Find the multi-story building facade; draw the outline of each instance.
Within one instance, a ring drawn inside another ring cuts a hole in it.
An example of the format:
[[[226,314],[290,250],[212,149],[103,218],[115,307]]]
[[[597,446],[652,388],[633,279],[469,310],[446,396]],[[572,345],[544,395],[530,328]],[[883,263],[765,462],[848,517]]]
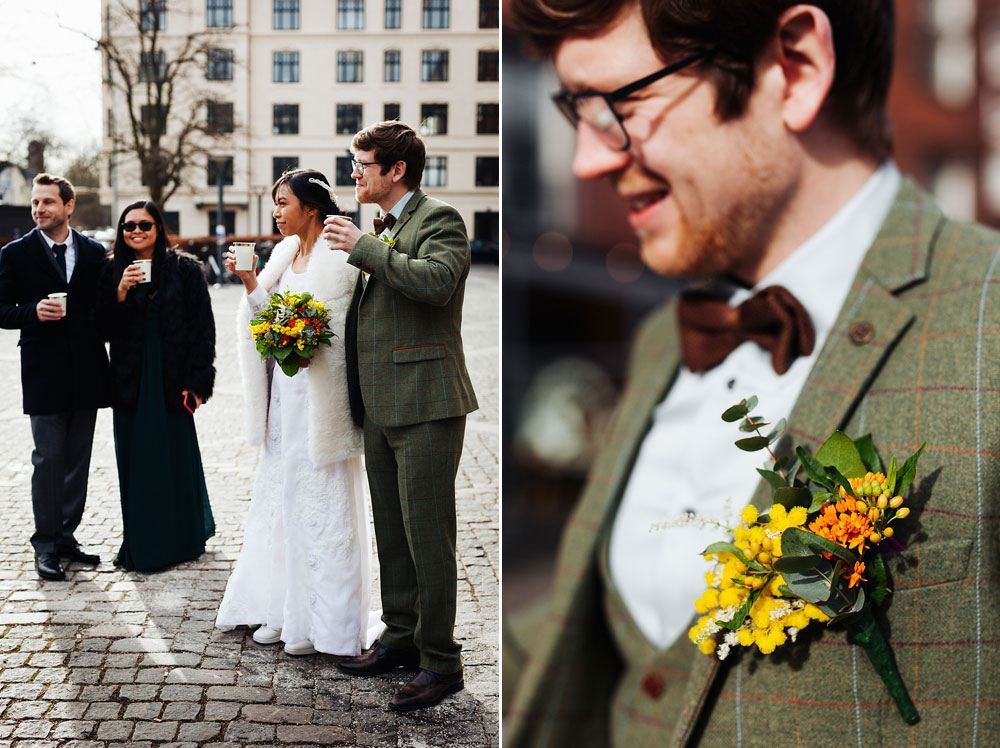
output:
[[[182,237],[215,234],[218,169],[222,170],[226,235],[274,234],[270,186],[285,169],[296,166],[318,169],[329,177],[344,211],[359,213],[362,227],[376,215],[376,206],[358,206],[354,198],[349,149],[353,133],[370,123],[396,118],[418,129],[427,145],[428,158],[422,185],[425,191],[454,205],[466,221],[471,239],[498,241],[499,177],[499,1],[495,0],[168,0],[143,0],[139,5],[152,12],[166,57],[156,62],[168,63],[172,42],[177,48],[188,34],[207,34],[204,65],[192,66],[186,88],[205,101],[202,117],[223,136],[205,140],[209,151],[195,156],[186,173],[187,183],[162,205],[168,220]],[[125,204],[145,196],[137,158],[119,154],[102,176],[102,201],[112,204],[113,217]],[[111,153],[112,133],[124,126],[114,119],[122,94],[105,85],[105,149]],[[115,18],[108,10],[120,0],[101,0],[106,20]],[[130,31],[123,23],[109,32],[121,39]]]

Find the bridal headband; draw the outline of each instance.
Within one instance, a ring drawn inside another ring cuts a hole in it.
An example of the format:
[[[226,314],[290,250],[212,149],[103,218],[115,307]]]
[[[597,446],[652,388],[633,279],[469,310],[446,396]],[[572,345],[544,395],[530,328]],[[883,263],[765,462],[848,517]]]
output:
[[[321,187],[327,191],[332,202],[336,203],[336,194],[333,188],[320,179],[313,178],[309,178],[307,182],[313,183]]]

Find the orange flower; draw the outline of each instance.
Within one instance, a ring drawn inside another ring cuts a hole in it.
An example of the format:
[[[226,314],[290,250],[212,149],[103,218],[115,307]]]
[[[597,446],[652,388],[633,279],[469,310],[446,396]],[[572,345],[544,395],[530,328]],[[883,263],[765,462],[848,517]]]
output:
[[[855,562],[853,571],[850,578],[848,586],[851,588],[855,587],[860,581],[867,581],[862,575],[866,568],[864,562]]]
[[[840,545],[855,550],[860,556],[865,550],[865,542],[870,539],[872,531],[871,521],[867,513],[859,510],[858,504],[854,497],[849,496],[834,503],[826,504],[817,518],[809,524],[809,529],[816,534]]]

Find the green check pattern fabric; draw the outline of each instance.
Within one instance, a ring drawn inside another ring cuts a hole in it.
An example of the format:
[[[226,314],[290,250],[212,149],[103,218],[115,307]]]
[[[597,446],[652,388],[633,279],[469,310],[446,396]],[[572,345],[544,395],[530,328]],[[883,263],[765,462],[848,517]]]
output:
[[[506,746],[768,746],[1000,746],[1000,465],[1000,236],[981,227],[948,220],[928,195],[907,179],[855,279],[848,298],[791,415],[780,449],[788,450],[792,439],[814,449],[837,427],[854,437],[870,432],[881,455],[907,453],[928,441],[909,503],[914,511],[897,533],[906,550],[887,558],[893,589],[881,623],[922,720],[912,728],[903,723],[864,653],[841,630],[812,626],[769,657],[747,649],[721,663],[690,648],[690,654],[656,653],[646,644],[601,580],[599,550],[655,404],[661,400],[680,362],[674,309],[670,305],[649,318],[637,337],[627,386],[604,450],[564,534],[550,612],[518,672],[503,674],[518,679],[504,717]],[[760,506],[768,495],[762,486],[754,500]]]

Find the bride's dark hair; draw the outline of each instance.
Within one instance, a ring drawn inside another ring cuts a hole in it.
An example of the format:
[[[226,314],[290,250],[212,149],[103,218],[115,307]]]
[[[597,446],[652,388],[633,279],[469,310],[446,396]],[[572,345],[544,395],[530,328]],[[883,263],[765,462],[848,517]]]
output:
[[[283,173],[274,184],[271,191],[272,199],[276,201],[278,189],[285,184],[301,203],[304,208],[309,207],[317,209],[317,221],[322,224],[327,215],[339,215],[343,213],[331,191],[324,186],[330,184],[321,172],[311,169],[295,169]]]

